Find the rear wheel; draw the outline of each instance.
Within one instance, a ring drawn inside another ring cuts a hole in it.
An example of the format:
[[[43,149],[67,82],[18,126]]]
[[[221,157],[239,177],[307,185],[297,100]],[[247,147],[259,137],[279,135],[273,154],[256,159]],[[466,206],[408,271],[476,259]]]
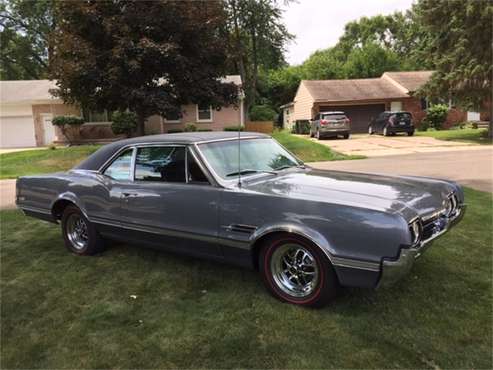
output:
[[[314,136],[314,135],[311,128],[310,127],[309,136],[311,138],[315,137]]]
[[[351,134],[344,134],[343,137],[345,139],[349,139],[350,135]]]
[[[283,301],[301,306],[320,307],[325,305],[336,297],[339,285],[334,269],[322,251],[311,243],[300,237],[288,235],[270,238],[264,245],[259,256],[260,270],[264,283],[273,296]]]
[[[80,255],[91,255],[102,251],[104,247],[104,242],[94,226],[83,214],[77,206],[67,206],[64,211],[61,220],[62,232],[66,248],[73,253]]]
[[[315,137],[317,140],[321,140],[322,138],[322,137],[319,130],[317,129],[315,136]]]
[[[413,136],[414,134],[414,130],[412,131],[410,131],[406,134],[409,136]]]

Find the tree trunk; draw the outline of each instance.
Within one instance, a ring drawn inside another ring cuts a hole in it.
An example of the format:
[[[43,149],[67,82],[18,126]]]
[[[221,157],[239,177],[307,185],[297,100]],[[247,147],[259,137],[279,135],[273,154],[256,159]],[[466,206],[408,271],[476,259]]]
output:
[[[137,120],[136,135],[139,136],[144,136],[145,134],[145,126],[146,116],[143,114],[139,114],[138,112],[137,116]]]

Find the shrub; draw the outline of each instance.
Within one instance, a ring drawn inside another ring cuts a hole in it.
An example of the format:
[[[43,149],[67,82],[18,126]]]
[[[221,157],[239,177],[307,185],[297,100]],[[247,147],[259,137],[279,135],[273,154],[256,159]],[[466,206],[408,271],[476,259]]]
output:
[[[426,116],[424,120],[428,123],[430,127],[432,127],[437,130],[441,130],[445,121],[447,117],[448,111],[449,109],[447,105],[443,104],[438,104],[432,106],[428,108]]]
[[[223,131],[243,131],[245,127],[237,125],[235,126],[228,126],[224,127]]]
[[[69,115],[67,116],[57,116],[52,119],[52,125],[59,127],[62,133],[69,143],[71,144],[80,137],[80,129],[81,125],[85,122],[83,118],[76,116]]]
[[[292,128],[292,133],[299,134],[309,134],[310,128],[310,121],[306,120],[297,120]]]
[[[112,120],[111,129],[115,135],[123,134],[127,136],[127,137],[131,136],[132,132],[136,129],[137,125],[137,116],[134,112],[129,112],[115,111],[112,115]]]
[[[424,120],[423,119],[418,127],[418,131],[427,131],[429,127],[429,124]]]
[[[166,132],[169,133],[180,133],[184,131],[180,129],[179,129],[170,129]]]
[[[476,122],[472,122],[471,127],[474,129],[478,129],[478,123]]]
[[[206,128],[198,128],[197,131],[200,132],[210,132],[214,130],[207,128]]]
[[[184,132],[193,132],[197,131],[197,126],[193,123],[188,123],[185,125]]]
[[[252,107],[250,111],[249,117],[251,121],[274,121],[277,116],[277,115],[276,111],[271,108],[270,106],[266,105],[257,105]]]

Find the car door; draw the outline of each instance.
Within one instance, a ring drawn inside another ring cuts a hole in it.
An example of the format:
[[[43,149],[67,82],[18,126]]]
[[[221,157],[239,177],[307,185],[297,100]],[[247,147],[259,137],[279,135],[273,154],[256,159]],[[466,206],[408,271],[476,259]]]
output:
[[[142,241],[163,248],[196,255],[221,256],[221,251],[217,243],[218,221],[218,205],[221,189],[212,185],[201,171],[196,158],[189,148],[184,145],[153,145],[149,146],[138,146],[135,151],[133,181],[127,184],[122,190],[122,213],[121,222],[128,238],[137,241]]]

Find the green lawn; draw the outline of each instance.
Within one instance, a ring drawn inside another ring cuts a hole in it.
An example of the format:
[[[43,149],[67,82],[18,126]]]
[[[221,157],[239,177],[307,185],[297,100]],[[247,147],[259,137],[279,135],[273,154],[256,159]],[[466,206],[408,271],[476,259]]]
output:
[[[360,159],[366,157],[353,155],[349,156],[333,151],[329,147],[298,136],[295,136],[286,131],[276,131],[271,135],[284,146],[305,162],[307,162],[341,160],[352,159]]]
[[[84,159],[100,147],[97,145],[85,145],[83,146],[76,146],[63,148],[30,150],[10,153],[0,154],[0,179],[11,178],[15,178],[19,176],[55,172],[68,170]]]
[[[487,129],[478,129],[466,128],[464,129],[459,129],[441,130],[437,131],[433,130],[429,130],[424,132],[420,131],[416,131],[415,134],[418,136],[424,136],[433,137],[440,140],[453,141],[460,141],[477,143],[482,144],[492,144],[492,141],[485,136]]]
[[[98,144],[63,148],[40,150],[32,150],[2,154],[0,154],[0,179],[12,178],[16,178],[20,176],[27,175],[46,173],[68,170],[99,148]],[[304,161],[309,162],[364,158],[360,156],[348,156],[332,151],[327,147],[309,140],[297,137],[285,132],[277,132],[272,135],[287,148]]]
[[[65,251],[58,226],[25,217],[17,211],[1,211],[1,354],[1,368],[337,368],[492,368],[492,195],[466,189],[468,212],[460,225],[437,241],[416,264],[409,276],[392,288],[377,291],[354,289],[345,291],[331,306],[318,310],[299,308],[278,302],[265,291],[256,273],[228,266],[131,246],[117,245],[96,257],[77,257]]]

